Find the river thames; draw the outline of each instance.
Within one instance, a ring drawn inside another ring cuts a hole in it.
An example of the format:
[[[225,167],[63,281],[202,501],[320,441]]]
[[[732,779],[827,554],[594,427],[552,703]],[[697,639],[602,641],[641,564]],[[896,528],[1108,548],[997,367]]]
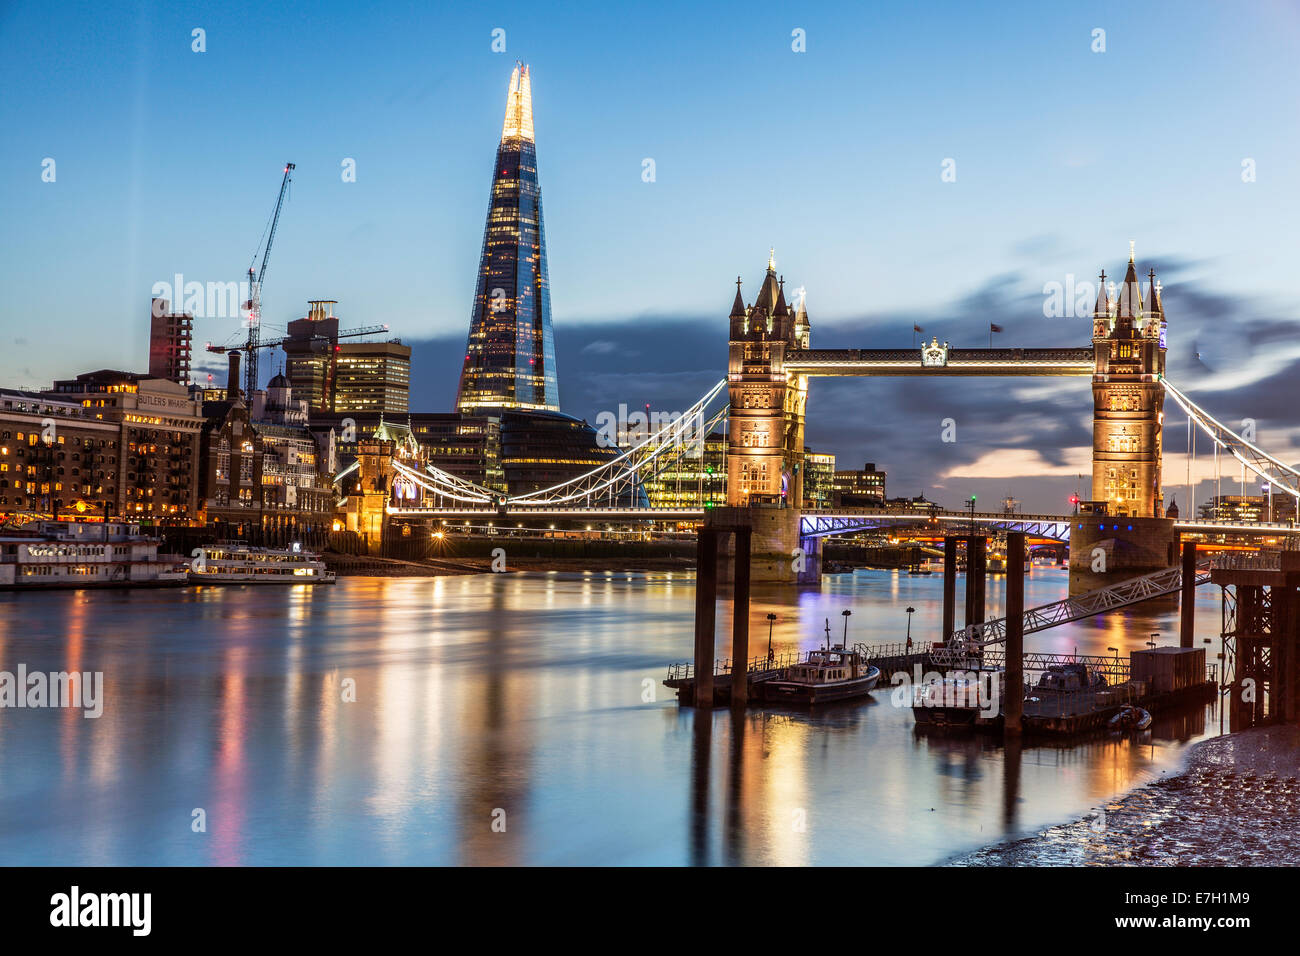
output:
[[[931,864],[1070,819],[1177,768],[1187,744],[1220,733],[1217,709],[1161,720],[1143,740],[1102,738],[1074,746],[1025,746],[1015,754],[986,737],[921,735],[884,685],[867,701],[807,712],[680,709],[662,681],[668,664],[692,657],[693,575],[681,572],[480,574],[437,578],[342,578],[335,587],[242,587],[0,594],[0,670],[104,672],[103,715],[90,720],[74,709],[0,709],[0,865],[477,864]],[[942,577],[867,570],[824,578],[821,592],[754,589],[751,651],[767,652],[766,613],[778,614],[773,641],[777,653],[816,646],[828,617],[837,640],[849,608],[849,641],[902,641],[911,604],[915,640],[933,639],[941,617]],[[1176,607],[1147,605],[1026,637],[1026,650],[1104,654],[1141,648],[1155,632],[1161,644],[1177,644]],[[1036,568],[1025,582],[1030,607],[1065,596],[1066,571]],[[1219,597],[1207,587],[1198,594],[1198,639],[1214,634],[1207,658],[1218,653]],[[729,605],[719,603],[718,648],[730,647]],[[1000,613],[1003,578],[989,580],[989,612]]]

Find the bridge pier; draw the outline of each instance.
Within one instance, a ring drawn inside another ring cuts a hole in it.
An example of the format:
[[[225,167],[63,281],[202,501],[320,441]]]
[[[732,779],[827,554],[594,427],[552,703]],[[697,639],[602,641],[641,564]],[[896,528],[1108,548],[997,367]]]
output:
[[[1081,514],[1073,517],[1070,524],[1069,577],[1071,595],[1102,588],[1120,581],[1172,567],[1178,563],[1178,533],[1173,519]]]
[[[1267,723],[1295,722],[1300,714],[1300,615],[1300,552],[1281,551],[1273,568],[1259,561],[1211,570],[1211,580],[1223,589],[1223,633],[1225,648],[1225,667],[1231,657],[1233,669],[1228,706],[1229,728],[1232,732]],[[1232,587],[1235,600],[1229,597],[1228,588]]]
[[[697,550],[693,703],[698,707],[711,708],[714,703],[714,675],[716,631],[716,605],[718,588],[720,541],[730,538],[733,584],[733,626],[732,631],[730,697],[733,706],[746,706],[748,694],[748,681],[751,556],[753,533],[747,509],[716,509],[699,532]]]
[[[715,508],[706,513],[706,526],[729,531],[741,526],[751,531],[750,577],[754,583],[819,584],[821,572],[821,543],[819,538],[802,538],[801,533],[801,513],[799,509],[768,506]],[[721,581],[728,583],[736,580],[735,541],[725,540],[721,550]]]

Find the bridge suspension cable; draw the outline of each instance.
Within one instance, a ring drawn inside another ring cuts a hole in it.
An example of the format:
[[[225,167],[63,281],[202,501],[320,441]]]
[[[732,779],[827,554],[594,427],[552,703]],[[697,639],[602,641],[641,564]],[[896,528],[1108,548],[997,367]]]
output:
[[[428,493],[443,498],[448,498],[461,503],[468,503],[489,506],[501,497],[498,493],[427,464],[423,473],[395,459],[391,462],[397,474],[417,485]]]
[[[1282,462],[1224,424],[1202,409],[1167,379],[1161,379],[1165,391],[1188,416],[1189,423],[1193,422],[1214,441],[1217,454],[1220,449],[1229,453],[1243,466],[1243,473],[1247,469],[1270,484],[1270,488],[1278,488],[1300,501],[1300,471]],[[1188,455],[1194,455],[1194,442],[1189,440]],[[1189,486],[1190,482],[1190,463],[1189,459]]]
[[[616,504],[625,494],[629,497],[628,504],[634,504],[638,481],[643,483],[647,474],[652,480],[674,461],[678,461],[695,448],[702,448],[709,432],[726,417],[729,406],[725,405],[708,419],[704,417],[707,408],[727,387],[727,379],[722,379],[689,409],[627,451],[595,469],[575,478],[543,489],[506,499],[507,506],[552,505],[604,499]]]

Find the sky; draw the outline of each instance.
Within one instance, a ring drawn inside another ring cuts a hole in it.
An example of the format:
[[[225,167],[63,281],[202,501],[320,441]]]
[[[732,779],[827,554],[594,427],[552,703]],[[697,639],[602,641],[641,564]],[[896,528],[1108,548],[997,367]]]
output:
[[[1261,444],[1289,462],[1299,460],[1294,227],[1299,211],[1300,4],[1262,0],[1251,3],[542,4],[343,4],[0,3],[0,385],[34,388],[93,367],[145,368],[149,301],[156,282],[235,282],[247,271],[271,214],[285,161],[297,166],[266,275],[263,335],[273,335],[317,298],[337,299],[345,327],[384,324],[414,347],[412,407],[450,411],[467,324],[509,72],[517,58],[530,63],[562,408],[588,420],[621,404],[682,410],[725,373],[727,316],[739,274],[751,302],[771,248],[788,283],[806,289],[814,346],[908,347],[914,323],[957,346],[987,345],[990,321],[1001,345],[1087,345],[1089,320],[1044,315],[1044,286],[1121,275],[1133,240],[1140,272],[1157,269],[1170,325],[1169,377],[1225,422],[1256,418]],[[1027,510],[1056,511],[1087,476],[1091,412],[1087,380],[815,380],[809,402],[808,443],[852,468],[870,460],[889,472],[890,494],[926,494],[946,503],[1015,495]],[[1166,494],[1185,500],[1183,442],[1172,411],[1166,441]],[[195,342],[233,343],[242,337],[237,317],[198,318]],[[942,418],[955,418],[958,441],[939,442]]]

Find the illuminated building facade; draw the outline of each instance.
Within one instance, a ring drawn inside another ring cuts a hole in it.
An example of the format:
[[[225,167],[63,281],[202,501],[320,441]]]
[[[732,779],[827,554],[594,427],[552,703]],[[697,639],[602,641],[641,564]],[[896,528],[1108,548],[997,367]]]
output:
[[[835,455],[815,453],[810,449],[805,448],[804,462],[805,464],[803,490],[803,509],[822,509],[831,507],[834,502]]]
[[[1296,518],[1296,500],[1290,496],[1280,492],[1270,498],[1267,494],[1255,495],[1217,495],[1198,507],[1199,518],[1210,520],[1241,523],[1255,523],[1268,522],[1284,524]]]
[[[726,461],[726,434],[712,431],[701,443],[694,443],[672,464],[665,466],[655,477],[645,479],[644,488],[651,505],[655,507],[698,508],[711,508],[725,505],[727,494]]]
[[[318,437],[306,425],[306,402],[295,399],[287,377],[276,374],[248,407],[241,399],[206,402],[203,409],[206,418],[201,440],[200,495],[201,517],[206,524],[217,526],[223,535],[255,539],[260,543],[283,544],[300,534],[329,530],[334,509],[332,478],[333,445],[330,433]]]
[[[115,370],[101,370],[58,381],[47,395],[62,400],[79,402],[89,416],[118,426],[116,499],[108,504],[116,516],[150,522],[190,523],[196,517],[198,502],[197,464],[200,433],[204,423],[201,403],[192,399],[187,387],[168,380]],[[112,460],[105,462],[105,479],[109,476]]]
[[[405,413],[409,407],[411,348],[395,338],[384,342],[340,342],[339,318],[333,312],[338,300],[310,300],[308,316],[291,321],[287,327],[288,334],[281,344],[285,357],[284,375],[289,380],[296,398],[305,401],[312,412],[374,412]]]
[[[886,498],[886,473],[876,469],[875,464],[869,462],[860,470],[850,470],[838,471],[834,473],[832,485],[833,493],[833,502],[836,507],[879,507],[884,505]]]
[[[44,518],[105,518],[117,514],[118,448],[121,426],[94,416],[77,401],[60,399],[36,392],[0,389],[0,521],[17,523]]]
[[[1165,371],[1166,349],[1166,321],[1153,269],[1145,303],[1142,296],[1132,253],[1117,298],[1107,286],[1103,270],[1093,317],[1094,375],[1093,497],[1113,516],[1162,517],[1164,509],[1161,487],[1161,458],[1164,390],[1161,381]]]
[[[410,365],[411,348],[395,339],[387,342],[367,343],[341,343],[335,347],[335,374],[333,410],[337,412],[355,412],[376,411],[405,414],[409,410]]]
[[[602,447],[595,429],[586,422],[558,412],[502,412],[501,418],[502,465],[509,494],[518,495],[544,489],[580,476],[617,457],[620,453],[617,447]],[[644,489],[638,487],[634,502],[631,494],[625,493],[616,498],[615,504],[644,506],[646,502]]]
[[[338,346],[339,320],[333,313],[334,300],[314,300],[309,302],[308,316],[290,321],[287,326],[287,335],[281,345],[285,355],[285,374],[290,382],[296,397],[307,402],[311,410],[332,411],[334,399],[334,348]]]
[[[470,328],[455,410],[470,413],[507,409],[559,412],[559,406],[542,209],[534,138],[529,67],[519,63],[512,73],[501,140],[497,151]]]

